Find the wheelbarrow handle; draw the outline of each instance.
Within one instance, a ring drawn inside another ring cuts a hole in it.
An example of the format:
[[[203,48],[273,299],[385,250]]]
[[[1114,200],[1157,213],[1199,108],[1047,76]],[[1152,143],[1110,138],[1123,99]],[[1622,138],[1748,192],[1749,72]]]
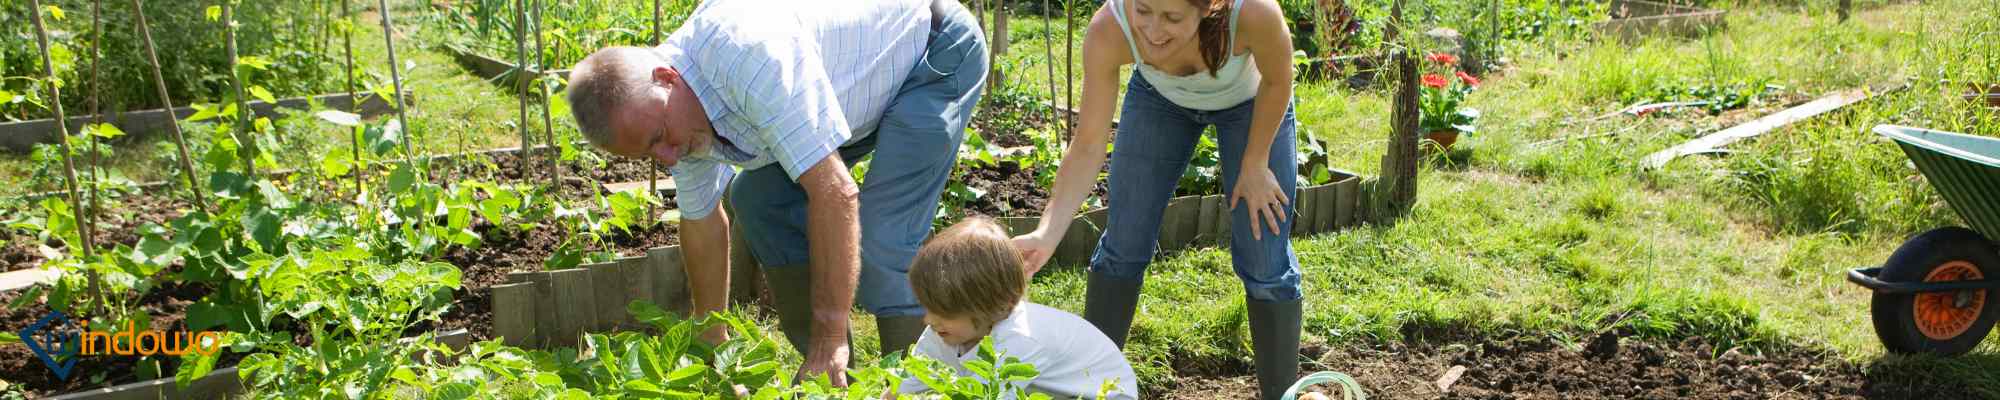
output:
[[[1847,280],[1851,282],[1880,294],[1900,294],[1989,289],[2000,289],[2000,279],[1965,280],[1941,282],[1888,282],[1877,278],[1882,270],[1878,267],[1849,269],[1847,275]]]

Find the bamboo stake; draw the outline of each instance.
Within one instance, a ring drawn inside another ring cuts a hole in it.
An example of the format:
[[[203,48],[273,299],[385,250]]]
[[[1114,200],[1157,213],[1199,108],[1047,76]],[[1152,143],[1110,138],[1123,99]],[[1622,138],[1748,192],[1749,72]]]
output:
[[[653,6],[653,36],[652,45],[657,46],[661,44],[662,30],[662,0],[653,0]],[[647,162],[648,173],[648,190],[650,195],[658,196],[657,184],[660,172],[657,163]],[[648,204],[648,222],[657,224],[658,214],[656,202]]]
[[[1064,4],[1065,33],[1064,90],[1065,107],[1075,111],[1081,107],[1075,104],[1075,90],[1073,86],[1074,42],[1074,14],[1071,9],[1073,0],[1062,0]],[[1065,140],[1074,137],[1074,119],[1067,116],[1063,118]]]
[[[156,89],[160,96],[162,107],[169,110],[173,109],[173,104],[166,88],[154,44],[143,11],[142,0],[131,0],[137,23],[137,28],[140,32],[152,70]],[[208,209],[193,167],[189,151],[178,123],[169,123],[170,131],[177,146],[183,171],[183,175],[187,180],[189,188],[198,209],[203,210]]]
[[[95,123],[104,123],[105,116],[101,113],[99,99],[102,89],[102,84],[99,66],[102,61],[100,48],[102,41],[101,0],[92,0],[91,10],[93,38],[87,56],[90,60],[89,90],[87,104],[87,112],[92,115]],[[86,247],[93,247],[96,234],[96,221],[101,212],[101,176],[102,159],[101,142],[97,136],[85,133],[89,144],[90,164],[86,171],[86,180],[91,184],[86,193],[88,200],[88,208],[84,226],[91,231],[90,239],[85,242]]]
[[[1043,0],[1042,6],[1044,17],[1044,48],[1046,72],[1046,82],[1050,96],[1048,100],[1052,105],[1059,99],[1056,94],[1057,86],[1054,79],[1055,70],[1054,65],[1055,59],[1053,49],[1053,41],[1050,27],[1051,19],[1046,17],[1050,15],[1050,0]],[[1048,114],[1052,117],[1058,117],[1060,113],[1056,107],[1049,107]],[[1060,140],[1058,136],[1060,132],[1051,128],[1048,134],[1054,139]],[[1061,118],[1055,120],[1065,120],[1068,118]]]
[[[528,156],[533,148],[530,136],[528,102],[528,57],[525,37],[527,29],[526,14],[526,0],[515,0],[515,20],[514,29],[517,51],[516,69],[514,75],[517,91],[519,123],[520,149],[518,153],[521,164],[522,176],[526,178],[531,167],[531,162]],[[558,185],[559,182],[551,180],[550,185]]]
[[[343,70],[351,112],[357,115],[361,113],[361,99],[356,95],[355,80],[355,65],[353,57],[353,46],[352,41],[354,25],[351,11],[349,5],[349,0],[333,0],[340,3],[342,20],[345,24],[342,37],[345,50],[345,66]],[[364,189],[364,178],[369,168],[368,164],[362,162],[362,149],[360,145],[359,132],[361,127],[348,127],[348,131],[355,168],[353,174],[357,197]]]
[[[544,156],[548,157],[551,182],[559,185],[562,179],[559,161],[559,152],[553,129],[550,105],[552,98],[552,91],[548,84],[540,78],[550,75],[541,28],[544,16],[544,6],[541,0],[535,0],[535,16],[533,24],[535,39],[535,48],[536,60],[535,67],[537,83],[542,88],[542,120],[545,133],[546,144]]]
[[[394,44],[394,32],[391,17],[392,13],[387,4],[387,0],[378,0],[378,8],[381,14],[381,19],[392,80],[398,122],[401,126],[404,132],[402,140],[406,158],[414,158],[415,154],[412,150],[413,133],[414,129],[407,123],[404,97]]]
[[[77,179],[68,139],[70,135],[67,129],[66,117],[61,103],[60,88],[57,81],[57,72],[53,65],[47,38],[47,32],[41,17],[43,9],[39,0],[31,0],[31,8],[30,12],[36,31],[43,66],[46,73],[48,90],[50,94],[50,106],[54,113],[61,137],[59,145],[63,155],[65,174],[65,184],[69,201],[72,207],[80,213],[86,209],[81,202],[76,183]],[[83,253],[86,258],[94,256],[94,250],[88,245],[92,241],[86,224],[80,224],[77,228],[79,237],[83,240]]]
[[[232,0],[221,0],[222,20],[225,33],[225,41],[230,80],[235,93],[238,112],[235,130],[241,135],[233,135],[239,145],[238,152],[245,165],[245,171],[251,176],[258,176],[255,155],[261,151],[254,140],[254,133],[250,127],[254,114],[249,107],[240,76],[237,71],[238,59],[233,16]]]

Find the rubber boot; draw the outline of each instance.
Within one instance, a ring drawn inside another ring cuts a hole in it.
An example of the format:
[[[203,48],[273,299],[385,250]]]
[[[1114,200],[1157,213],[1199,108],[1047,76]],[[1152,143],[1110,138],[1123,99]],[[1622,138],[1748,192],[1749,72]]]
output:
[[[1255,368],[1262,400],[1274,400],[1282,398],[1289,387],[1298,378],[1300,337],[1302,328],[1302,301],[1269,302],[1251,299],[1246,302],[1253,345]]]
[[[1096,272],[1090,272],[1088,280],[1084,318],[1114,342],[1121,350],[1124,346],[1135,314],[1137,304],[1143,283],[1143,277],[1132,279],[1116,277]]]
[[[893,353],[900,352],[907,356],[910,352],[910,348],[919,338],[926,327],[923,316],[911,316],[889,317],[877,316],[876,321],[881,354],[885,357]]]
[[[780,323],[780,329],[786,338],[803,357],[810,349],[810,339],[812,320],[812,313],[810,268],[803,265],[791,265],[765,268],[764,273]]]

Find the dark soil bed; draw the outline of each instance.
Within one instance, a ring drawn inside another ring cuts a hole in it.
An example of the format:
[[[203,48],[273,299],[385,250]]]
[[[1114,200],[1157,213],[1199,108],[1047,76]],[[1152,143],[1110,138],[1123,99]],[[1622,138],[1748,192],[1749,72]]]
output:
[[[1566,343],[1546,338],[1524,337],[1501,339],[1454,338],[1358,346],[1337,350],[1311,346],[1304,352],[1318,363],[1308,363],[1302,373],[1324,369],[1353,375],[1371,399],[1437,398],[1456,399],[1608,399],[1746,399],[1977,398],[1981,395],[1949,382],[1911,382],[1908,376],[1880,376],[1883,372],[1807,350],[1784,349],[1761,352],[1716,347],[1701,338],[1664,342],[1606,333],[1582,343]],[[1185,400],[1255,399],[1257,387],[1247,365],[1235,365],[1233,370],[1184,375],[1157,398]],[[1459,379],[1443,391],[1436,382],[1456,365],[1466,367]],[[1321,387],[1323,391],[1338,400],[1337,388]]]

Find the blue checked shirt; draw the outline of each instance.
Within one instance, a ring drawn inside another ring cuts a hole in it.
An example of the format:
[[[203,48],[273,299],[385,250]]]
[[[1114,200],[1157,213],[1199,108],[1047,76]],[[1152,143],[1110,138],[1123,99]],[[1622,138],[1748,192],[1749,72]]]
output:
[[[710,215],[737,169],[754,169],[778,163],[793,181],[824,158],[874,132],[877,123],[929,42],[930,0],[853,1],[849,0],[710,0],[703,3],[680,29],[654,50],[679,70],[704,108],[718,136],[722,139],[678,162],[671,170],[678,187],[677,199],[684,219],[700,219]]]

